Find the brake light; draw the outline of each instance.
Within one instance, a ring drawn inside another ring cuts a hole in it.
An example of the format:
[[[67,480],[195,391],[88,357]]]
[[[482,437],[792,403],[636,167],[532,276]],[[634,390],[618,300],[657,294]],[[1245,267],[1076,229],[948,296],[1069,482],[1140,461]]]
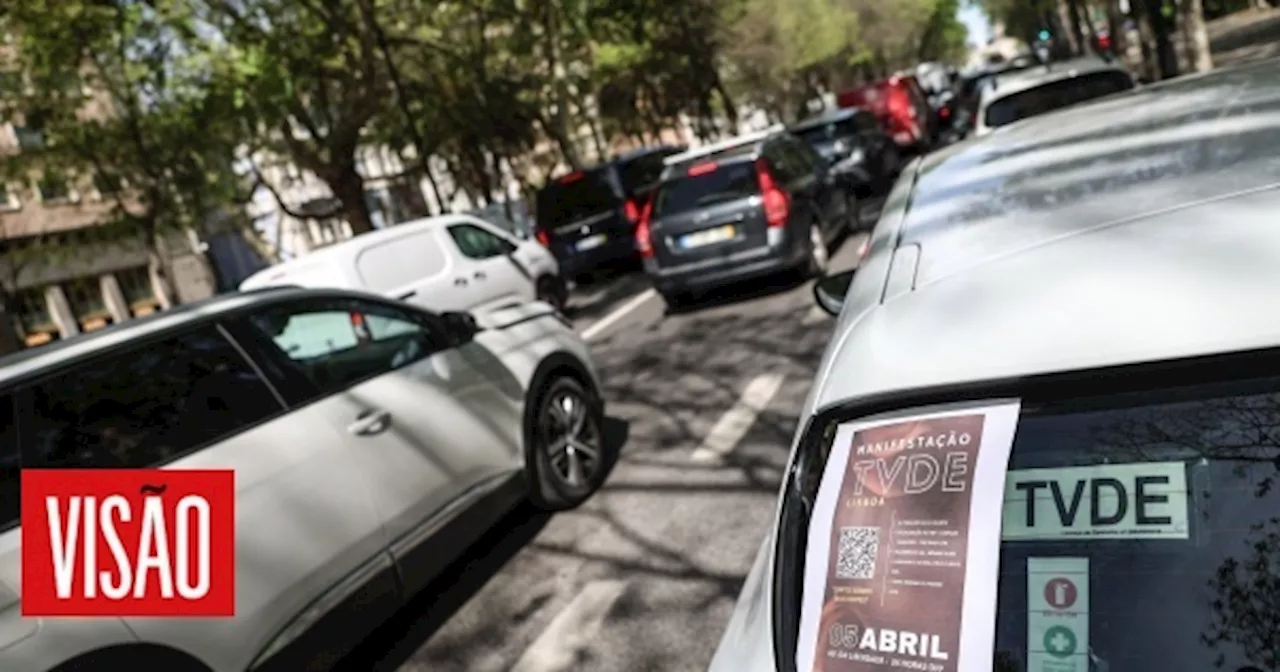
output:
[[[703,163],[695,164],[688,169],[687,174],[688,176],[693,177],[709,173],[714,171],[718,168],[718,164],[714,162],[705,162]]]
[[[651,219],[653,199],[649,199],[640,214],[635,233],[635,239],[636,247],[642,259],[651,259],[654,255],[654,251],[651,236]]]
[[[789,216],[789,200],[787,195],[777,184],[763,159],[758,159],[755,164],[758,184],[760,189],[767,224],[769,228],[779,228],[784,226]]]
[[[637,224],[640,216],[639,209],[633,200],[627,200],[624,205],[624,213],[627,220],[633,224]]]
[[[939,111],[939,116],[945,119],[950,116],[951,111],[949,107],[942,107]]]
[[[576,171],[561,177],[558,181],[562,184],[566,184],[574,182],[580,180],[584,175],[582,171]]]
[[[544,247],[550,247],[550,242],[548,233],[544,229],[539,229],[535,231],[535,237],[538,242]]]

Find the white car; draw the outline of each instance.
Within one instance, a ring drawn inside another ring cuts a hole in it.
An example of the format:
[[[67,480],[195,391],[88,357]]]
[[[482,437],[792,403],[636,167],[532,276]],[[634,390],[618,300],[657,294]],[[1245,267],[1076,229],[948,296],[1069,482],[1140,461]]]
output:
[[[367,291],[412,303],[436,312],[467,311],[482,319],[488,312],[526,300],[538,299],[563,310],[568,292],[553,254],[535,240],[523,240],[472,215],[454,214],[417,220],[370,232],[260,271],[242,282],[240,290],[283,285],[319,288],[340,288]]]
[[[272,288],[220,296],[0,359],[0,524],[0,671],[19,672],[152,669],[170,672],[231,672],[318,669],[358,643],[523,498],[550,510],[576,506],[601,485],[617,452],[603,437],[603,401],[595,368],[581,339],[550,307],[534,301],[494,314],[483,331],[466,313],[437,314],[371,295],[340,290]],[[112,468],[233,469],[235,474],[235,615],[221,618],[45,618],[20,616],[22,531],[17,500],[20,469]]]
[[[890,194],[861,265],[816,283],[818,304],[839,315],[798,423],[773,524],[755,558],[710,668],[714,672],[846,672],[857,670],[1049,671],[1253,671],[1275,669],[1280,545],[1280,313],[1276,310],[1280,273],[1280,128],[1271,117],[1280,99],[1273,61],[1164,82],[1021,123],[979,141],[962,143],[913,162]],[[850,428],[976,406],[1015,405],[999,446],[966,464],[994,479],[971,489],[941,486],[988,505],[956,514],[946,498],[914,497],[906,483],[938,483],[937,447],[956,445],[956,434],[934,434],[921,422],[911,438],[856,444]],[[844,484],[868,485],[855,497]]]
[[[1075,60],[1028,68],[998,75],[988,81],[982,88],[973,135],[977,137],[988,135],[998,128],[1024,119],[1135,88],[1135,83],[1130,74],[1121,67],[1096,58],[1083,58]]]

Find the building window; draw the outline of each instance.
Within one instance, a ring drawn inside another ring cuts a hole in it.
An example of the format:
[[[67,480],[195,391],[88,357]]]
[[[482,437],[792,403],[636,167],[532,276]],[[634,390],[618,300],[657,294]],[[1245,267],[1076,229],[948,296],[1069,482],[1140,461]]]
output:
[[[16,191],[10,189],[8,184],[0,183],[0,212],[7,212],[19,210],[22,207]]]
[[[21,290],[13,296],[15,322],[19,336],[28,348],[41,345],[60,338],[60,331],[53,319],[43,288]]]
[[[45,136],[44,131],[47,114],[41,111],[27,111],[24,117],[24,124],[20,125],[14,124],[14,131],[20,149],[24,151],[38,150],[45,146]]]
[[[63,289],[72,312],[82,331],[88,332],[108,326],[113,321],[105,300],[100,281],[97,277],[75,280],[64,285]]]
[[[159,303],[154,294],[149,271],[145,266],[115,273],[116,278],[126,302],[133,317],[139,317],[156,312],[159,308]]]
[[[96,173],[93,179],[95,189],[100,196],[104,197],[116,194],[121,191],[121,179],[116,175],[108,173]]]
[[[42,203],[57,204],[70,203],[76,201],[76,194],[72,189],[69,181],[66,176],[57,171],[48,171],[37,180],[37,186]]]

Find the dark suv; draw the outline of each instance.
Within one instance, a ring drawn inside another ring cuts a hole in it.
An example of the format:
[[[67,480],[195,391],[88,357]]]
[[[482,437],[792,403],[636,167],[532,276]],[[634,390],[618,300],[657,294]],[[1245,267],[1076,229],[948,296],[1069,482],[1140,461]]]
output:
[[[682,151],[680,147],[663,146],[639,149],[621,156],[608,163],[562,176],[548,183],[537,194],[534,233],[537,239],[554,254],[565,277],[577,279],[618,263],[634,262],[636,258],[634,234],[641,210],[664,168],[664,158]]]
[[[669,157],[659,187],[641,215],[635,238],[647,273],[669,306],[677,306],[691,294],[744,279],[792,269],[815,274],[826,268],[829,243],[841,235],[856,219],[857,208],[852,188],[832,175],[826,160],[805,143],[779,126],[766,131]]]
[[[801,121],[789,129],[811,146],[830,163],[832,172],[842,179],[851,181],[861,196],[887,190],[900,169],[901,157],[897,145],[882,129],[874,116],[869,112],[855,108],[845,108],[832,111]]]

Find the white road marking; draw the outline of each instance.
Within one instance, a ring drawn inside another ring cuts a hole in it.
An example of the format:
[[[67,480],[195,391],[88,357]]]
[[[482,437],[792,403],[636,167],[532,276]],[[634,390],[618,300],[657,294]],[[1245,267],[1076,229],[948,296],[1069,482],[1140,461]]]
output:
[[[728,455],[744,437],[759,414],[764,411],[781,386],[785,375],[778,373],[766,373],[753,378],[744,389],[738,401],[719,420],[691,455],[691,459],[697,461],[713,461]]]
[[[829,317],[826,312],[817,307],[813,307],[802,319],[802,324],[808,326],[817,324],[826,321]]]
[[[583,339],[590,340],[602,332],[630,312],[649,300],[657,296],[657,292],[651,288],[644,291],[610,313],[583,329],[581,333]]]
[[[513,666],[510,672],[558,672],[574,669],[578,664],[578,653],[587,647],[594,638],[614,604],[622,596],[627,582],[618,580],[602,580],[588,583],[578,595],[559,613]]]

